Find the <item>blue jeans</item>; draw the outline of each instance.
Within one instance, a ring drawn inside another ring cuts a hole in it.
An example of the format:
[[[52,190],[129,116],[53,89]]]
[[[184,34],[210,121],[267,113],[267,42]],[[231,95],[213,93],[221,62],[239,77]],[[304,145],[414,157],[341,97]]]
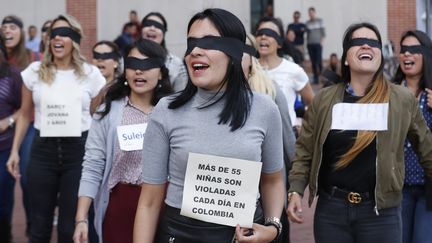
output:
[[[382,243],[402,243],[402,228],[401,211],[400,207],[396,207],[379,210],[379,216],[374,212],[374,200],[363,202],[359,204],[350,204],[347,200],[332,197],[326,194],[320,193],[315,213],[314,224],[314,234],[316,243],[373,243],[377,242]]]
[[[402,212],[403,226],[403,243],[432,243],[432,226],[431,228],[432,220],[432,211],[426,211],[426,204],[425,191],[424,186],[405,186],[403,190]]]
[[[28,227],[30,224],[30,207],[28,187],[27,176],[27,170],[28,162],[30,158],[30,152],[33,139],[35,133],[35,129],[33,125],[33,123],[30,123],[29,127],[25,136],[22,142],[19,153],[20,157],[20,175],[21,173],[20,183],[22,191],[22,198],[27,222],[26,222]]]
[[[3,222],[9,222],[9,226],[11,223],[14,198],[14,189],[15,181],[14,179],[7,170],[6,163],[9,157],[10,153],[10,149],[0,151],[0,220]]]

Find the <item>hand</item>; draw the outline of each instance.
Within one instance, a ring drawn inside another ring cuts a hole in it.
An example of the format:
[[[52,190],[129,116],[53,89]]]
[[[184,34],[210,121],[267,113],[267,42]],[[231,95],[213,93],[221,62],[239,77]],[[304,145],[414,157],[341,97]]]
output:
[[[88,224],[83,222],[81,223],[76,224],[74,233],[73,237],[74,243],[87,243],[88,241]]]
[[[277,234],[277,230],[276,227],[272,226],[266,226],[254,223],[252,227],[252,229],[242,228],[238,225],[236,227],[236,242],[239,243],[252,243],[269,242],[276,238]]]
[[[288,217],[292,222],[297,223],[303,223],[302,211],[301,198],[299,194],[293,194],[288,205],[287,212]]]
[[[17,152],[11,152],[11,153],[8,160],[6,164],[8,172],[16,179],[19,179],[21,175],[20,176],[20,171],[19,164],[20,158]]]
[[[426,87],[427,97],[427,104],[429,108],[432,108],[432,90],[427,88]]]
[[[5,118],[0,120],[0,133],[2,133],[6,131],[9,128],[9,124],[8,117]]]

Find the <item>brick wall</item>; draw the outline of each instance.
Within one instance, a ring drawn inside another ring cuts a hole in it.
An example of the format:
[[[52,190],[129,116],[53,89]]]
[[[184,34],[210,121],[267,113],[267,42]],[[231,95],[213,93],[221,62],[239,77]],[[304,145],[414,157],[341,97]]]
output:
[[[416,28],[416,0],[387,0],[388,14],[388,36],[390,40],[394,43],[396,49],[396,53],[400,52],[399,51],[399,44],[402,33],[408,30]]]
[[[97,4],[97,0],[67,0],[66,10],[68,14],[73,16],[78,19],[83,28],[84,33],[84,37],[81,41],[81,52],[85,55],[88,60],[90,60],[91,54],[91,50],[92,46],[96,43],[97,39],[97,8],[96,10]]]

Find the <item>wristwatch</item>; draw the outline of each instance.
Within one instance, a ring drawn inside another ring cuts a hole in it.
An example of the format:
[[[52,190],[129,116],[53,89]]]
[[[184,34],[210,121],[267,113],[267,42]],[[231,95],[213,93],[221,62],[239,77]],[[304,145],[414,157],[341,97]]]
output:
[[[265,226],[274,226],[277,230],[277,234],[275,238],[274,240],[273,238],[273,242],[276,241],[281,234],[282,232],[282,225],[279,218],[275,217],[266,217],[264,223]]]
[[[10,124],[8,124],[11,129],[13,127],[15,123],[15,118],[14,120],[13,116],[9,116],[8,119],[8,123]]]

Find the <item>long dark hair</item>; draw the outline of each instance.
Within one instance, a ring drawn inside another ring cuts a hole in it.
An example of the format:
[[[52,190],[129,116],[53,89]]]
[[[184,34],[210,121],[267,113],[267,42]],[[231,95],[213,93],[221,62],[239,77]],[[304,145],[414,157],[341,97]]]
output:
[[[419,88],[423,90],[426,88],[432,89],[432,69],[430,68],[432,64],[432,56],[427,54],[423,54],[423,59],[422,74],[419,85]],[[400,42],[400,47],[405,38],[411,36],[417,39],[420,43],[423,46],[432,51],[432,42],[426,33],[418,30],[409,30],[402,35]],[[395,83],[400,84],[405,79],[405,75],[402,71],[400,65],[396,72],[395,76],[393,80]]]
[[[155,16],[161,19],[163,23],[163,25],[166,31],[168,30],[167,26],[167,22],[163,15],[161,13],[157,12],[150,12],[142,19],[141,26],[143,26],[144,22],[151,16]],[[163,33],[163,37],[162,41],[160,45],[166,50],[165,37],[165,33]]]
[[[10,66],[7,60],[7,51],[5,45],[5,39],[3,34],[0,30],[0,78],[6,77],[10,75]]]
[[[226,89],[221,97],[226,97],[226,101],[223,109],[219,115],[220,119],[219,124],[229,124],[231,131],[241,128],[245,123],[250,112],[251,106],[251,99],[252,93],[242,70],[241,61],[229,57],[229,63],[227,68],[227,72],[222,82],[221,87],[223,87],[226,83]],[[207,9],[193,16],[188,25],[188,33],[194,21],[206,19],[210,20],[214,25],[222,37],[228,37],[235,38],[245,43],[246,33],[242,23],[236,16],[226,10],[213,8],[214,9]],[[192,98],[197,91],[197,87],[194,85],[189,77],[186,87],[180,94],[173,99],[169,105],[169,109],[175,109],[182,106]],[[218,101],[208,104],[211,105]]]
[[[381,62],[371,81],[371,85],[367,88],[366,93],[357,103],[385,103],[389,101],[389,87],[388,83],[385,79],[383,74],[384,58],[381,50]],[[344,168],[350,164],[352,160],[374,140],[377,134],[377,131],[359,131],[355,139],[353,146],[343,155],[341,157],[334,167],[337,169]],[[347,57],[347,53],[350,48],[349,42],[351,42],[353,33],[360,28],[366,28],[374,32],[376,35],[380,44],[383,42],[377,27],[369,23],[364,22],[349,26],[344,35],[343,44],[343,52],[341,60],[342,72],[342,78],[345,83],[349,83],[351,81],[350,70],[349,66],[345,65],[345,61]]]
[[[100,115],[100,120],[104,117],[110,112],[111,106],[112,101],[121,99],[127,96],[131,93],[131,88],[127,85],[123,85],[127,81],[125,73],[126,73],[126,68],[123,73],[117,80],[113,81],[113,83],[108,89],[103,102],[105,105],[104,110],[96,113]],[[129,54],[131,50],[135,48],[142,54],[150,58],[166,58],[167,52],[158,44],[152,41],[141,38],[128,47],[125,53]],[[162,78],[159,80],[157,85],[154,91],[151,103],[155,106],[159,100],[163,97],[168,95],[172,93],[171,85],[170,85],[168,69],[164,65],[160,69]]]
[[[282,23],[279,19],[269,16],[263,16],[258,22],[256,26],[256,30],[258,30],[259,26],[263,23],[266,22],[270,22],[274,23],[277,27],[279,31],[279,34],[282,39],[285,39],[283,35],[284,35],[284,31]],[[283,45],[281,47],[277,49],[277,54],[279,57],[283,57],[283,49],[285,44],[281,44]]]

